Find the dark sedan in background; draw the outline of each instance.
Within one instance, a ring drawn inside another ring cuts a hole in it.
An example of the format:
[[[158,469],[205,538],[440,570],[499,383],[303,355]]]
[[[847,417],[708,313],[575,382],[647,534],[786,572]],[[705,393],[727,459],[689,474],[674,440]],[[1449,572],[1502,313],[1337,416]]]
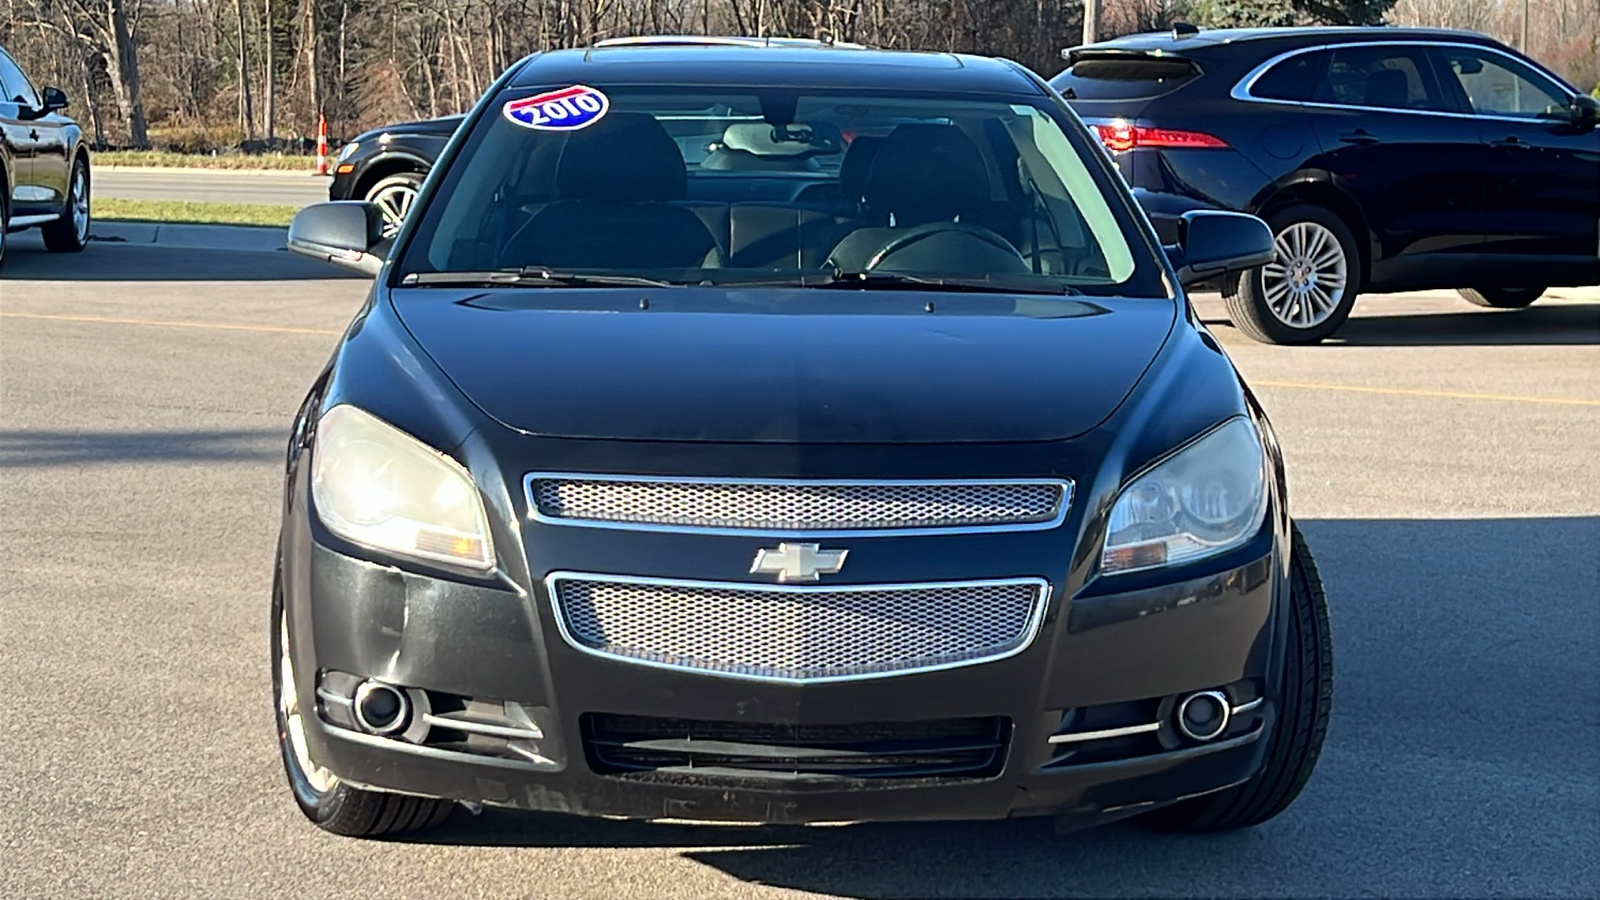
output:
[[[333,173],[329,200],[362,200],[373,203],[383,212],[386,234],[393,237],[409,210],[427,173],[464,117],[456,115],[426,120],[393,124],[360,134],[341,148]]]
[[[1477,305],[1520,309],[1551,287],[1600,284],[1600,133],[1595,132],[1597,103],[1533,61],[1477,33],[1417,29],[1321,28],[1201,31],[1182,25],[1171,33],[1144,34],[1063,51],[1070,66],[1051,83],[1097,133],[1167,243],[1174,241],[1180,214],[1197,208],[1247,211],[1264,217],[1277,237],[1278,261],[1222,285],[1234,324],[1255,339],[1280,343],[1314,343],[1336,332],[1361,291],[1455,288]]]
[[[59,112],[69,105],[67,94],[55,87],[36,88],[5,50],[0,47],[0,262],[5,254],[7,233],[39,226],[46,246],[51,252],[78,252],[87,244],[89,230],[89,156],[77,123]]]

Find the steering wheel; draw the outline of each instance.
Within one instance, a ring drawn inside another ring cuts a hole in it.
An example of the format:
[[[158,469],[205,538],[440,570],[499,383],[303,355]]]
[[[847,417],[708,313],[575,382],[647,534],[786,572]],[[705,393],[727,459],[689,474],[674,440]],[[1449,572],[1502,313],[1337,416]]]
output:
[[[958,246],[963,244],[978,252],[974,273],[1000,271],[1028,272],[1032,269],[1011,242],[993,230],[974,224],[955,222],[933,222],[892,233],[878,246],[865,255],[866,262],[860,271],[937,271],[967,268],[948,264],[954,249],[946,238],[958,238]],[[920,250],[932,258],[913,263],[910,258]],[[831,254],[827,265],[844,268]]]

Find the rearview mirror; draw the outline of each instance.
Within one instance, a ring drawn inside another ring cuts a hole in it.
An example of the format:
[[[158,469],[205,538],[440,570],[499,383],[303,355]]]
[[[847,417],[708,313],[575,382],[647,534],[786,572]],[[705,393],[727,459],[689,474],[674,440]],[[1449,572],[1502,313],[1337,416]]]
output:
[[[287,242],[289,250],[368,275],[376,275],[382,268],[384,258],[375,252],[383,242],[383,215],[376,205],[362,201],[336,201],[310,205],[300,210],[291,222]]]
[[[1594,127],[1600,117],[1600,100],[1588,95],[1580,94],[1574,97],[1569,106],[1569,109],[1574,126],[1583,129]]]
[[[1273,235],[1265,222],[1254,216],[1242,213],[1219,211],[1191,211],[1181,214],[1178,223],[1178,244],[1164,248],[1181,283],[1186,286],[1271,263],[1276,257]]]

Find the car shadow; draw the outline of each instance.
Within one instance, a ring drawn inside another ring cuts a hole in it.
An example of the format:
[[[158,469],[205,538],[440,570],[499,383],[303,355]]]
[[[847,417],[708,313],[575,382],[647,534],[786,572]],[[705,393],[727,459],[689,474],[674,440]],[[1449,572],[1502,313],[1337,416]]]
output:
[[[106,282],[241,281],[355,279],[368,277],[328,264],[294,254],[286,249],[269,251],[179,248],[145,243],[131,243],[93,240],[82,253],[60,254],[46,252],[41,244],[26,234],[7,235],[8,244],[0,274],[0,281],[10,289],[29,290],[14,283],[27,281]]]
[[[285,428],[130,432],[120,431],[64,431],[21,429],[0,430],[0,469],[42,468],[112,462],[217,462],[239,461],[254,462],[277,459],[282,456],[287,439]]]
[[[667,848],[745,882],[836,896],[869,898],[1151,896],[1403,896],[1579,894],[1600,880],[1600,862],[1591,852],[1600,836],[1600,785],[1578,773],[1596,771],[1600,716],[1593,701],[1593,640],[1600,631],[1600,606],[1595,603],[1600,516],[1565,518],[1452,520],[1313,520],[1301,522],[1328,587],[1335,641],[1336,682],[1333,718],[1319,769],[1296,804],[1268,825],[1237,833],[1186,836],[1147,832],[1127,823],[1058,836],[1050,820],[789,827],[706,826],[614,821],[492,810],[475,817],[459,811],[442,828],[403,840],[439,844],[560,848]]]
[[[1350,317],[1335,335],[1316,346],[1327,348],[1346,346],[1492,346],[1600,345],[1600,303],[1579,303],[1542,306],[1538,305],[1522,310],[1498,310],[1466,309],[1442,313],[1376,315],[1366,314]],[[1202,319],[1209,326],[1233,326],[1228,318],[1207,316]]]

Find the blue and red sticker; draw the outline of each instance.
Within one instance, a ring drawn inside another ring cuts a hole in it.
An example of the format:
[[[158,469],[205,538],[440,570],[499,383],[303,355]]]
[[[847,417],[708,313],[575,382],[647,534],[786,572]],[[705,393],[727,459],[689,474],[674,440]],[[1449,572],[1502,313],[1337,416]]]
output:
[[[524,127],[537,130],[570,131],[581,129],[593,124],[605,116],[609,110],[609,99],[598,89],[581,85],[573,86],[509,102],[503,108],[504,115],[513,122]]]

